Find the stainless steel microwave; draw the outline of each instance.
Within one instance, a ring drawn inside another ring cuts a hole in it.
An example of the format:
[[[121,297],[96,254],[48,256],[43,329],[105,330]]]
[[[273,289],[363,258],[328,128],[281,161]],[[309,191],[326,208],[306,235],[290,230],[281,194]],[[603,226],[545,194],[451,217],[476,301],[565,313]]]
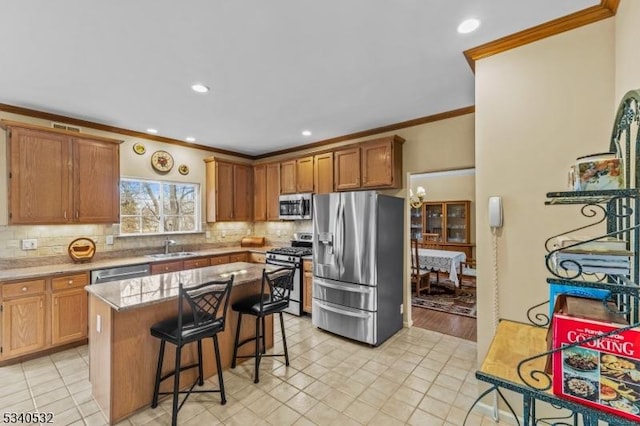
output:
[[[280,195],[279,200],[279,219],[284,220],[303,220],[312,219],[312,200],[313,194],[309,193],[305,193],[303,194],[298,194]]]

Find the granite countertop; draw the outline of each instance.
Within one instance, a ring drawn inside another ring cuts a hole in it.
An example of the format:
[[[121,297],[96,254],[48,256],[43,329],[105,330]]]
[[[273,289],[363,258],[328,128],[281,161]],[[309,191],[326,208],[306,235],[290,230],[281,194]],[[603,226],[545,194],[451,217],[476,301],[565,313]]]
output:
[[[205,256],[225,255],[226,254],[248,251],[258,253],[264,253],[273,246],[255,247],[244,247],[237,246],[233,247],[223,247],[192,251],[196,255],[171,259],[155,259],[144,255],[140,256],[126,257],[100,260],[83,263],[67,263],[21,268],[8,269],[0,270],[0,282],[10,280],[38,278],[60,274],[79,273],[99,269],[130,265],[147,264],[170,261],[176,261]]]
[[[261,280],[263,269],[272,270],[279,266],[240,262],[232,263],[183,271],[160,274],[150,276],[85,286],[86,291],[109,305],[116,311],[123,311],[159,303],[176,298],[178,294],[179,282],[186,286],[195,285],[211,281],[223,281],[234,275],[233,287]]]

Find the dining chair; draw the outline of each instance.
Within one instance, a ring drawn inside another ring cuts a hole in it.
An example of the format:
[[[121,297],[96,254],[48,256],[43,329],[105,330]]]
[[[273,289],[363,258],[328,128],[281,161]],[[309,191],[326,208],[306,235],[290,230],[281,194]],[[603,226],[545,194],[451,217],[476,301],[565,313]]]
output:
[[[412,268],[411,277],[412,287],[415,287],[415,292],[416,296],[420,296],[421,292],[426,290],[430,294],[430,271],[420,269],[419,264],[418,239],[411,239],[411,252]]]
[[[460,287],[466,284],[468,286],[476,286],[476,259],[468,259],[460,263]]]

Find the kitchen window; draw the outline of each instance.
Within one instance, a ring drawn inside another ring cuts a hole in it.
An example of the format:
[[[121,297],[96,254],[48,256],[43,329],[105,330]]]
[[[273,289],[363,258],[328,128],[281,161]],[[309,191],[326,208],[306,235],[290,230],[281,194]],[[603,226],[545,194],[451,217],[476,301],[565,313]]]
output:
[[[120,235],[145,235],[154,234],[199,232],[200,192],[200,184],[125,178],[120,179]]]

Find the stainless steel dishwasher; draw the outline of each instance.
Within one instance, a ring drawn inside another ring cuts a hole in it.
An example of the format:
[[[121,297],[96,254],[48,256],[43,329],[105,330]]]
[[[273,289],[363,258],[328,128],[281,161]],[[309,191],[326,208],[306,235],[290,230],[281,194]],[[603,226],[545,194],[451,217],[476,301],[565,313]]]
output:
[[[140,264],[138,265],[134,265],[92,270],[90,276],[91,280],[91,284],[95,284],[141,277],[150,275],[150,264]]]

